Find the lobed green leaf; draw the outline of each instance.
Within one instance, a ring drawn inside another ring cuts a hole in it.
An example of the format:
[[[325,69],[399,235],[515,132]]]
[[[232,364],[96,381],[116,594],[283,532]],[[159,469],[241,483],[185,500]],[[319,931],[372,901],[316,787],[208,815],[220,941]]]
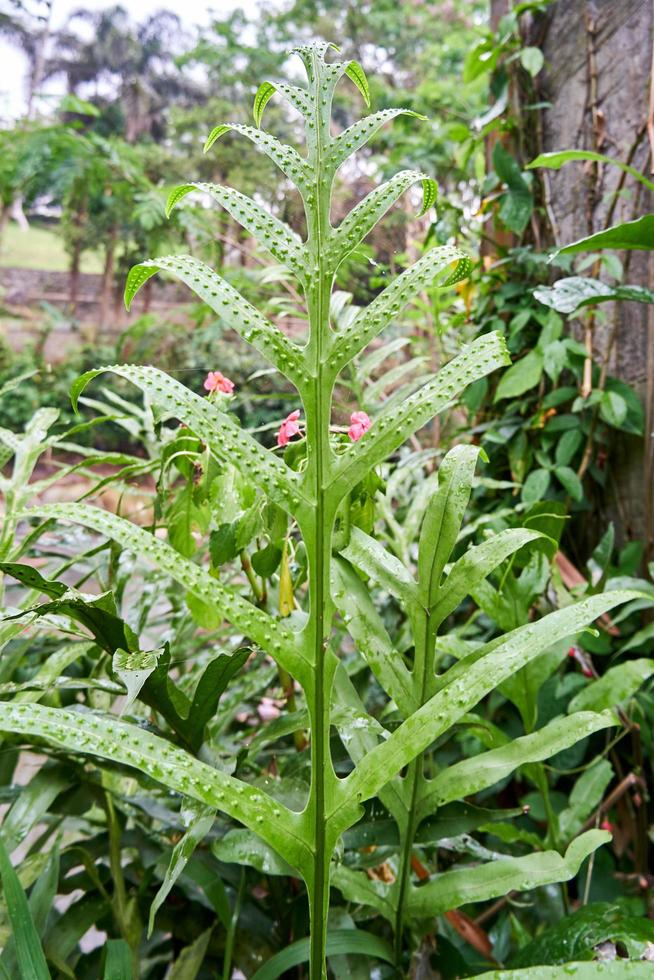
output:
[[[458,248],[451,246],[440,246],[430,250],[393,282],[335,338],[328,364],[337,373],[373,340],[396,317],[412,298],[423,289],[435,286],[444,288],[452,285],[468,276],[472,265],[470,259]]]
[[[296,150],[283,144],[273,136],[256,128],[240,124],[221,124],[212,130],[204,146],[204,151],[207,152],[221,136],[228,132],[232,131],[245,137],[266,154],[279,168],[290,181],[303,193],[308,193],[310,186],[310,170],[307,163]]]
[[[139,770],[156,781],[207,806],[225,813],[252,830],[299,870],[305,865],[309,849],[302,838],[299,816],[264,792],[200,761],[160,737],[135,726],[104,716],[88,712],[49,708],[43,706],[7,703],[3,707],[0,730],[40,738],[66,751],[80,752]]]
[[[334,558],[332,562],[332,594],[334,602],[342,617],[345,625],[357,647],[382,687],[395,702],[404,716],[411,714],[415,706],[412,690],[411,676],[399,652],[395,650],[382,621],[376,610],[369,592],[360,578],[348,563],[341,558]]]
[[[438,193],[436,181],[419,171],[406,170],[398,173],[392,178],[372,191],[343,219],[330,238],[326,250],[326,257],[329,269],[335,272],[347,256],[360,244],[403,193],[420,180],[423,184],[423,200],[420,215],[424,214],[435,202]]]
[[[127,277],[124,295],[125,305],[129,309],[135,295],[145,282],[159,271],[167,272],[182,281],[230,327],[264,356],[274,366],[294,383],[302,379],[307,380],[301,352],[282,332],[245,299],[242,295],[206,264],[188,255],[177,255],[148,260],[132,267]]]
[[[423,783],[417,808],[420,820],[445,804],[468,797],[495,784],[508,776],[522,765],[543,761],[595,732],[619,724],[612,711],[605,711],[600,713],[579,711],[570,716],[557,718],[536,732],[517,738],[499,747],[454,764]]]
[[[517,628],[492,645],[492,649],[463,670],[452,667],[452,679],[448,684],[448,674],[444,678],[444,686],[385,740],[369,753],[340,785],[336,794],[335,810],[355,798],[360,802],[375,795],[381,787],[500,683],[557,641],[573,636],[613,607],[637,597],[639,593],[626,590],[617,590],[591,597],[547,615],[537,621]]]
[[[348,63],[345,68],[345,74],[356,86],[364,98],[365,103],[368,108],[370,107],[370,94],[369,87],[366,75],[362,67],[359,62],[353,60]]]
[[[220,461],[235,466],[249,480],[266,493],[272,500],[289,513],[300,513],[309,503],[302,494],[300,478],[279,458],[262,446],[239,426],[229,414],[222,412],[211,402],[193,392],[164,372],[150,366],[114,365],[89,371],[76,380],[71,389],[71,399],[75,408],[80,394],[89,382],[100,374],[110,371],[137,385],[161,411],[177,418],[188,426],[207,446],[211,454]]]
[[[424,121],[426,117],[412,110],[403,108],[394,108],[380,111],[364,118],[355,123],[346,129],[333,140],[324,165],[334,171],[349,157],[368,142],[384,124],[400,115],[409,115]]]
[[[408,903],[408,914],[415,918],[429,918],[452,909],[504,895],[512,891],[524,891],[550,884],[568,880],[576,875],[584,860],[601,845],[611,840],[611,834],[600,830],[590,830],[573,841],[563,856],[554,850],[531,854],[525,857],[507,857],[471,868],[465,867],[438,874],[419,888],[411,887]]]
[[[509,358],[503,337],[498,333],[492,333],[480,337],[455,358],[446,364],[435,377],[399,405],[386,410],[376,417],[370,430],[344,454],[337,461],[333,486],[343,495],[354,486],[375,466],[385,459],[415,432],[451,403],[464,388],[509,362]]]
[[[176,188],[169,197],[166,210],[168,215],[184,196],[195,190],[208,194],[220,205],[281,263],[289,268],[297,276],[300,281],[304,282],[308,259],[306,251],[298,235],[284,223],[250,198],[233,189],[219,184],[200,182],[191,182]]]
[[[300,650],[296,634],[220,582],[198,565],[180,555],[171,546],[148,531],[123,518],[96,507],[77,503],[65,504],[46,504],[25,512],[24,516],[52,518],[69,521],[94,530],[117,542],[123,547],[152,562],[186,589],[207,604],[216,606],[227,620],[269,654],[294,677],[301,681],[307,679],[307,664]]]

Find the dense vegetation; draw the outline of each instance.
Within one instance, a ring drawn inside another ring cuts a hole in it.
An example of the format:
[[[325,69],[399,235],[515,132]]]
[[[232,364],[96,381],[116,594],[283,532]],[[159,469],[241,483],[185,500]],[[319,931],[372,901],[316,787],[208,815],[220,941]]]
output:
[[[644,542],[598,518],[619,439],[644,436],[640,398],[584,342],[608,301],[653,302],[650,290],[625,283],[624,251],[652,247],[651,214],[556,250],[548,230],[543,173],[598,160],[583,150],[549,154],[514,133],[532,131],[507,94],[519,86],[532,98],[544,57],[522,39],[521,18],[544,12],[548,1],[521,4],[491,32],[484,2],[428,5],[297,3],[251,23],[238,11],[193,38],[166,12],[136,26],[121,8],[75,15],[61,32],[44,28],[39,3],[2,16],[0,27],[27,51],[30,68],[26,116],[1,133],[2,229],[13,215],[33,223],[48,205],[68,258],[70,295],[64,310],[44,309],[35,348],[0,348],[1,576],[0,668],[3,818],[0,836],[0,976],[89,978],[462,977],[529,967],[528,977],[649,975],[653,950],[648,782],[654,717],[649,651],[654,590]],[[91,343],[62,365],[48,363],[43,343],[57,316],[78,324],[80,277],[87,252],[103,271],[96,313],[106,351]],[[149,307],[160,285],[157,272],[193,291],[163,318]],[[144,304],[120,336],[107,332],[124,285],[126,304]],[[68,93],[54,113],[38,95],[46,79],[65,77]],[[15,326],[24,312],[7,308],[3,322]],[[653,182],[631,168],[629,177],[650,191]],[[93,44],[79,24],[91,20]]]

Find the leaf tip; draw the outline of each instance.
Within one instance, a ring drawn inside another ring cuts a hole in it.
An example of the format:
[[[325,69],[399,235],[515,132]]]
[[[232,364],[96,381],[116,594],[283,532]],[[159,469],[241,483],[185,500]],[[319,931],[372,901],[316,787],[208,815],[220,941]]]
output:
[[[228,124],[220,124],[211,131],[204,145],[203,150],[204,154],[208,151],[221,136],[232,128],[232,126]]]

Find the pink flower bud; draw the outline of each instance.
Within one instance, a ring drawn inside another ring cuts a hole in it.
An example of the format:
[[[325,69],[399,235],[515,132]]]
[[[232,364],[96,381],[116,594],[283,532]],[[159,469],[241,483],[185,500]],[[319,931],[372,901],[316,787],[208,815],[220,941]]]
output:
[[[277,442],[278,446],[286,446],[294,435],[301,435],[301,431],[299,423],[300,414],[300,410],[295,410],[287,416],[281,424],[277,434]]]
[[[371,420],[365,411],[358,411],[352,413],[350,417],[350,427],[348,430],[348,435],[352,441],[358,441],[370,428],[372,424]]]
[[[235,388],[234,383],[219,371],[210,371],[207,376],[204,382],[204,387],[208,392],[219,391],[226,394],[231,394]]]

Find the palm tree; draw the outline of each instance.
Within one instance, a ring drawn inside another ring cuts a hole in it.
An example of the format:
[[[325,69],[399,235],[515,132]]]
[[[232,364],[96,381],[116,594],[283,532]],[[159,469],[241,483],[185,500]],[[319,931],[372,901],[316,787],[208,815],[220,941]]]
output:
[[[69,93],[77,93],[84,84],[108,85],[116,94],[123,115],[125,139],[132,144],[145,134],[159,140],[165,133],[165,112],[172,101],[197,100],[202,94],[198,86],[184,77],[174,63],[174,56],[182,32],[179,16],[163,9],[137,25],[133,24],[126,9],[118,4],[101,11],[78,10],[71,15],[63,29],[57,33],[53,52],[46,66],[47,77],[65,75]],[[92,28],[90,40],[81,36],[78,28],[82,23]]]

